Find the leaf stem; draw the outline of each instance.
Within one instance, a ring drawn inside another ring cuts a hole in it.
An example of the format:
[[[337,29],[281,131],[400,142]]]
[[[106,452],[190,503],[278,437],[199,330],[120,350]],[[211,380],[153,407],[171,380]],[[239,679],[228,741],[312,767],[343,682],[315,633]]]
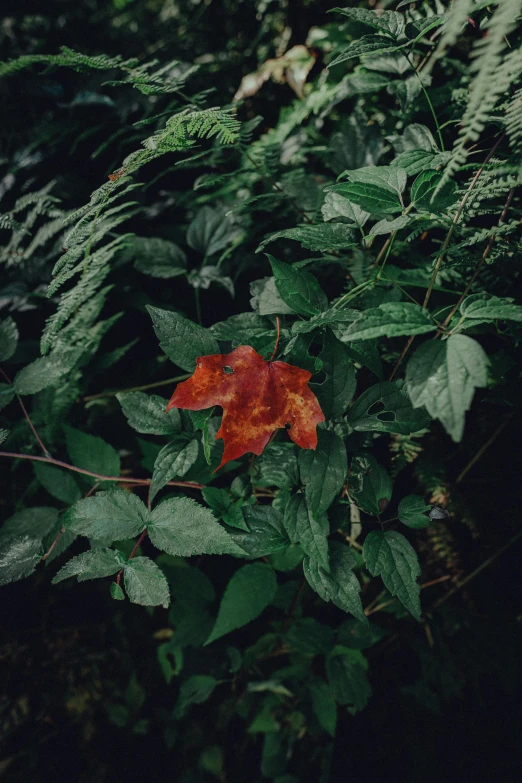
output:
[[[281,333],[280,318],[276,315],[277,334],[275,346],[273,353],[269,361],[272,362],[274,359],[277,353],[279,345]]]
[[[86,396],[81,399],[86,402],[106,397],[115,396],[120,393],[123,393],[139,391],[144,391],[153,388],[169,385],[188,379],[191,375],[188,373],[177,376],[160,381],[151,383],[113,391],[108,391]]]
[[[20,396],[17,392],[16,396],[19,403],[23,412],[27,422],[34,436],[43,452],[46,457],[50,457],[50,454],[44,444],[37,431],[25,406]],[[12,382],[5,372],[0,368],[0,373],[4,378],[9,385],[12,385]]]

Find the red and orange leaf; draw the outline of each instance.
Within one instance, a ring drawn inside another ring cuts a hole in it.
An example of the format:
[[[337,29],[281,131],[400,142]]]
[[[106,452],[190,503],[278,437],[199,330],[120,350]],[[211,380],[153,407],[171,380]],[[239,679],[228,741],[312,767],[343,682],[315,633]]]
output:
[[[192,377],[178,385],[167,407],[167,411],[174,407],[191,410],[202,410],[218,404],[223,408],[222,423],[216,437],[224,440],[224,454],[218,469],[228,462],[250,452],[261,454],[275,429],[289,427],[289,436],[299,446],[306,449],[315,449],[317,445],[316,425],[325,419],[317,399],[307,384],[312,375],[308,371],[281,361],[267,361],[250,346],[239,346],[230,353],[198,357],[196,369]]]

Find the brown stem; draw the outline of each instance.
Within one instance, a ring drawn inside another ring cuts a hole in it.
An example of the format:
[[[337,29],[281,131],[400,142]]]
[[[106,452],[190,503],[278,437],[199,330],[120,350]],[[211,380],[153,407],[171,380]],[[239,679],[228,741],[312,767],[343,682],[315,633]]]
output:
[[[410,336],[398,359],[398,360],[390,376],[389,380],[392,381],[402,361],[413,341],[414,336]]]
[[[50,453],[48,451],[39,435],[21,398],[19,394],[15,394],[20,405],[25,417],[34,436],[43,452],[46,457],[50,457]],[[0,368],[0,373],[4,378],[9,385],[12,385],[12,382],[5,372]]]
[[[138,539],[133,549],[128,558],[128,560],[133,559],[141,544],[147,535],[147,528],[145,528]],[[117,573],[116,583],[119,587],[121,581],[121,577],[123,573],[124,569],[123,568]]]
[[[277,334],[275,346],[273,353],[269,361],[272,362],[277,353],[279,345],[281,333],[281,329],[279,316],[276,316],[277,332]]]
[[[0,452],[0,457],[9,457],[15,459],[23,459],[42,462],[54,465],[77,473],[95,478],[101,481],[107,481],[147,486],[151,484],[152,479],[141,479],[133,477],[109,476],[97,473],[77,467],[51,457],[38,457],[24,454],[7,452]],[[174,486],[185,487],[195,489],[203,489],[203,485],[196,482],[169,481],[167,486]]]
[[[398,599],[393,598],[384,602],[373,606],[370,604],[364,611],[365,615],[368,616],[389,606],[394,603]],[[420,585],[420,589],[422,590],[428,587],[447,581],[451,579],[451,575],[445,575],[441,577]]]
[[[65,528],[63,527],[62,527],[59,532],[49,549],[43,556],[40,560],[44,561],[48,558],[54,549],[61,537],[65,532]]]

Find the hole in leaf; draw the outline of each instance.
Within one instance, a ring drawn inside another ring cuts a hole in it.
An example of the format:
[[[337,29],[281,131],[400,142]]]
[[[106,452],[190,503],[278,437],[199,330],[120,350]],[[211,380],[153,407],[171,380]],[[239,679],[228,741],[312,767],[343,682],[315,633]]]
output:
[[[382,400],[378,400],[372,404],[367,410],[367,414],[372,416],[385,409],[384,402],[383,404]]]
[[[395,421],[395,413],[389,411],[385,411],[383,412],[378,414],[377,417],[380,421],[386,422],[390,422]]]
[[[234,372],[233,368],[229,366],[223,366],[223,370],[225,374],[233,374]]]
[[[317,373],[314,374],[314,378],[313,382],[319,384],[323,384],[326,380],[326,374],[323,369]]]
[[[287,422],[285,425],[285,429],[290,430],[292,425],[291,424]]]

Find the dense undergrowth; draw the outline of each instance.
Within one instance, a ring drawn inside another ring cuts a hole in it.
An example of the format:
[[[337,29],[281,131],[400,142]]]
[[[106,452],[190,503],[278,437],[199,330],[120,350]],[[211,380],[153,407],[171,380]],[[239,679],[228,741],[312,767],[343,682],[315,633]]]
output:
[[[520,636],[513,576],[520,551],[520,504],[515,457],[520,439],[520,191],[522,124],[520,0],[368,4],[326,12],[319,2],[112,2],[61,5],[58,14],[10,8],[1,35],[0,89],[7,122],[3,125],[0,191],[0,442],[2,474],[0,580],[8,613],[2,655],[7,664],[2,707],[3,765],[10,780],[172,779],[183,783],[359,779],[452,780],[471,774],[477,779],[514,780],[516,720],[498,721],[516,704],[516,665]],[[316,449],[298,448],[296,430],[280,428],[259,456],[248,453],[222,466],[221,407],[164,412],[175,385],[193,374],[199,356],[231,353],[239,345],[305,370],[324,414]],[[497,737],[469,763],[466,750],[480,731]]]

